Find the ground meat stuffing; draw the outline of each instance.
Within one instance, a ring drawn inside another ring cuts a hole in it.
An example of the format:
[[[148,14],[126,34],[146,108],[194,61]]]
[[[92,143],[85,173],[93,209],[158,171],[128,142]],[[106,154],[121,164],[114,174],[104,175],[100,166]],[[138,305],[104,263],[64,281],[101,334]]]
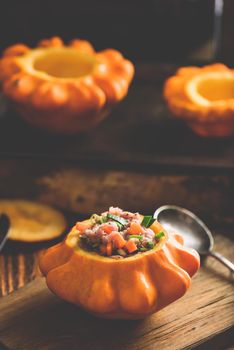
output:
[[[164,237],[164,232],[155,233],[150,227],[153,224],[154,220],[151,216],[146,216],[142,217],[139,213],[133,213],[125,211],[119,208],[110,207],[109,211],[105,212],[100,215],[93,214],[89,225],[79,221],[76,225],[77,230],[79,230],[80,238],[79,243],[83,249],[96,252],[104,256],[108,256],[114,259],[121,259],[153,249],[159,242],[162,237]]]

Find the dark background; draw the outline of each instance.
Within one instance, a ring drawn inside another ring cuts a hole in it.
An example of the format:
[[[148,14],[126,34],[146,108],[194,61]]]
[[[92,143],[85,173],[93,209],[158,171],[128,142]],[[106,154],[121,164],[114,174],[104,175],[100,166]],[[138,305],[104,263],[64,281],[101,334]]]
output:
[[[168,61],[172,62],[183,60],[187,57],[190,61],[193,52],[203,46],[203,50],[199,57],[204,60],[214,60],[218,48],[218,54],[228,63],[233,63],[233,20],[234,8],[232,0],[224,0],[224,14],[225,20],[220,21],[214,14],[214,4],[218,8],[221,1],[215,0],[102,0],[1,0],[0,17],[0,49],[17,42],[23,42],[34,46],[38,40],[55,35],[59,35],[67,41],[75,37],[85,38],[91,41],[98,50],[107,47],[116,47],[132,60]],[[211,41],[215,36],[215,42]]]

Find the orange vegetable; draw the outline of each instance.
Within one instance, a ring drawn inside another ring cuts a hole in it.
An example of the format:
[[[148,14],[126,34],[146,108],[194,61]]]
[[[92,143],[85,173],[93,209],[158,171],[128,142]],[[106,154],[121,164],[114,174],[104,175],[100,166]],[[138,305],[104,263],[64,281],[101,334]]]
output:
[[[107,250],[107,249],[106,245],[102,244],[100,247],[100,251],[102,254],[106,254]]]
[[[88,41],[75,39],[69,45],[65,45],[59,37],[55,37],[40,41],[37,47],[32,49],[22,44],[17,44],[6,49],[0,62],[0,82],[4,94],[17,110],[23,119],[37,127],[59,133],[69,134],[84,131],[96,125],[107,116],[112,108],[127,95],[128,89],[134,74],[133,64],[122,56],[120,52],[112,49],[96,52]]]
[[[223,137],[223,136],[234,135],[234,70],[220,63],[216,63],[201,68],[197,67],[183,67],[178,70],[175,75],[166,80],[164,87],[164,96],[170,110],[175,117],[183,119],[194,132],[201,136]]]
[[[115,228],[113,224],[111,225],[107,223],[103,225],[102,228],[104,231],[105,232],[109,234],[117,229],[117,224]]]
[[[106,252],[108,256],[111,256],[112,254],[112,242],[108,242],[106,248]]]
[[[139,223],[135,222],[131,222],[129,229],[128,227],[128,232],[129,234],[133,234],[134,235],[139,234],[143,232],[142,226]]]
[[[75,229],[81,232],[85,230],[90,228],[91,226],[89,221],[84,221],[82,222],[77,222],[75,226],[77,228]]]
[[[137,250],[137,247],[135,243],[130,238],[129,242],[128,240],[125,246],[129,253],[132,253]]]
[[[120,233],[116,232],[117,233],[113,235],[112,239],[116,248],[121,248],[125,246],[126,242],[126,241]]]
[[[191,283],[191,278],[199,268],[199,256],[194,250],[184,247],[178,237],[168,233],[156,220],[150,228],[157,234],[162,230],[165,234],[154,248],[148,251],[118,260],[93,252],[85,251],[79,243],[79,235],[74,227],[63,242],[46,250],[39,263],[41,271],[45,275],[47,284],[51,291],[66,300],[75,304],[100,317],[106,318],[129,319],[138,319],[143,318],[161,309],[184,295]],[[108,248],[110,253],[110,244]]]

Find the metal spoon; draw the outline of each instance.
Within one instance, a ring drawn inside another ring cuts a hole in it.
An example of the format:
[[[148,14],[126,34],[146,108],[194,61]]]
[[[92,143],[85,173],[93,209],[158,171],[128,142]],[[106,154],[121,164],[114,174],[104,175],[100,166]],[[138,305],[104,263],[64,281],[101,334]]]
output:
[[[166,205],[157,209],[154,214],[154,218],[158,220],[168,231],[177,231],[181,233],[184,239],[185,246],[195,249],[200,255],[211,256],[218,260],[227,267],[234,273],[234,264],[226,258],[219,253],[212,251],[213,247],[214,241],[213,237],[210,231],[206,225],[194,214],[188,210],[177,206],[171,205]]]
[[[7,215],[5,214],[1,214],[0,217],[0,253],[3,248],[7,240],[9,232],[10,225],[10,221]]]

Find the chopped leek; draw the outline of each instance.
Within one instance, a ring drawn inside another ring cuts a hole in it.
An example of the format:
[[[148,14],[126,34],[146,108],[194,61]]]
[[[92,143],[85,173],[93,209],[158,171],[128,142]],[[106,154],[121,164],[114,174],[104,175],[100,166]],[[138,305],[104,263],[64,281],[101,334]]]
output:
[[[135,238],[140,240],[140,239],[144,238],[140,235],[130,235],[129,239]]]
[[[162,231],[159,232],[159,233],[154,236],[156,237],[154,238],[159,239],[165,236],[165,233]]]
[[[147,248],[151,249],[154,248],[154,243],[152,242],[147,242]]]
[[[108,213],[107,216],[107,218],[112,220],[115,221],[121,225],[122,225],[122,228],[128,223],[127,220],[124,219],[124,218],[111,214]]]
[[[154,223],[155,219],[150,215],[151,216],[144,216],[143,221],[142,219],[141,225],[147,228],[148,228]]]

